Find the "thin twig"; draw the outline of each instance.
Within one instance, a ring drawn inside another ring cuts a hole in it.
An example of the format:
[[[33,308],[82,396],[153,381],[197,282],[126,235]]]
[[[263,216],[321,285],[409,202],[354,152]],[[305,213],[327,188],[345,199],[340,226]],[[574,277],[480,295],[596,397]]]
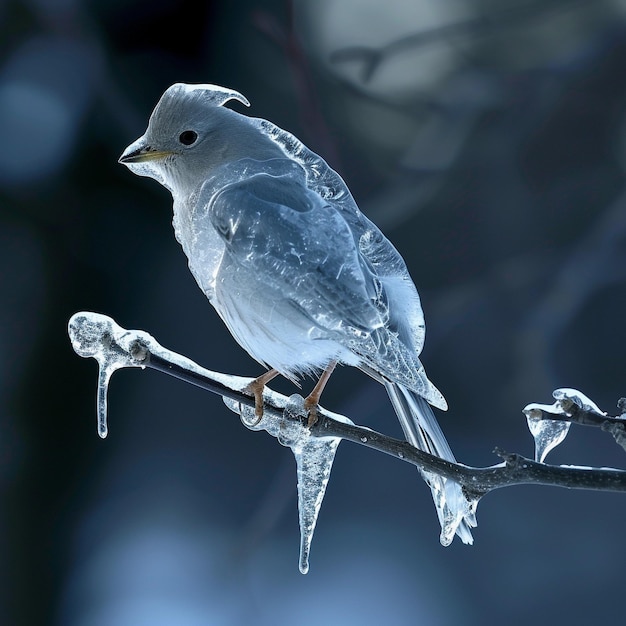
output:
[[[318,437],[338,437],[373,449],[412,464],[419,468],[454,480],[463,486],[468,497],[472,499],[478,499],[492,490],[513,485],[530,484],[602,491],[626,491],[626,471],[615,469],[606,469],[566,466],[555,466],[537,462],[518,454],[511,454],[496,450],[497,454],[503,458],[504,463],[492,467],[478,468],[450,462],[417,449],[407,442],[393,438],[361,426],[344,423],[333,418],[327,411],[320,407],[317,422],[311,429],[311,435]],[[229,387],[168,359],[154,354],[138,340],[130,349],[141,356],[142,365],[162,372],[211,392],[231,399],[249,407],[254,407],[254,398],[242,391]],[[576,407],[572,414],[562,419],[586,425],[600,426],[604,423],[624,423],[620,418],[607,416],[602,418],[596,414]],[[295,416],[283,411],[282,407],[265,398],[264,410],[288,420],[306,420],[306,415]],[[558,417],[545,415],[553,420]]]
[[[511,485],[531,484],[603,491],[626,491],[626,471],[615,469],[547,465],[519,455],[495,450],[504,462],[490,467],[478,468],[444,460],[420,450],[407,443],[355,424],[346,418],[318,407],[318,420],[310,429],[311,436],[349,440],[410,463],[423,471],[436,474],[455,481],[461,485],[467,498],[476,501],[490,491]],[[106,436],[106,386],[112,372],[123,367],[152,368],[228,399],[228,407],[243,415],[243,407],[255,407],[254,397],[247,390],[252,379],[248,379],[206,370],[192,361],[161,346],[153,337],[142,331],[124,329],[107,316],[86,311],[74,314],[67,325],[74,350],[81,356],[96,358],[100,366],[99,378],[104,386],[99,392],[100,403],[98,414],[100,436]],[[624,419],[607,416],[585,395],[573,389],[560,389],[553,392],[557,401],[552,405],[530,404],[523,410],[527,417],[534,419],[561,419],[597,426],[604,422],[604,428],[623,431]],[[304,427],[308,422],[308,415],[299,396],[286,397],[267,388],[264,397],[264,413],[275,421],[273,427],[267,430],[276,437],[283,424],[298,422]],[[618,406],[621,412],[626,408],[626,401],[620,400]]]
[[[333,52],[330,58],[331,62],[340,62],[361,61],[363,65],[361,76],[364,83],[368,83],[379,68],[389,57],[407,49],[423,47],[449,37],[465,35],[471,35],[476,36],[495,31],[507,26],[518,26],[523,21],[541,18],[545,19],[551,13],[575,8],[579,4],[585,4],[590,0],[557,0],[553,6],[546,6],[545,0],[535,0],[525,4],[479,16],[474,18],[451,23],[401,37],[379,48],[374,48],[363,46],[348,47]]]

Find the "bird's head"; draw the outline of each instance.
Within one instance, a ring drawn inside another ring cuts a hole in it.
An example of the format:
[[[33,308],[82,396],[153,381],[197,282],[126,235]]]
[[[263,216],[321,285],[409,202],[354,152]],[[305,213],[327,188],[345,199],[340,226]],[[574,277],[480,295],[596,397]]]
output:
[[[142,136],[126,148],[119,160],[136,174],[154,178],[175,194],[187,195],[195,190],[208,178],[217,167],[234,160],[255,155],[267,141],[254,127],[248,123],[249,118],[222,106],[230,100],[237,100],[249,107],[249,102],[243,95],[233,90],[209,84],[192,85],[177,83],[167,89],[157,104],[150,118],[147,130]]]

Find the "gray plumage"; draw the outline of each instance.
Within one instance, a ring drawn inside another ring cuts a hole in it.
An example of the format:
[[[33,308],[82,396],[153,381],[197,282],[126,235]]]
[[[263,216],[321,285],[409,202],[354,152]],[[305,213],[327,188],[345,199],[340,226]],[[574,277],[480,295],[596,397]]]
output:
[[[193,275],[237,341],[255,360],[293,380],[304,374],[317,374],[333,360],[362,369],[385,386],[406,436],[413,445],[453,462],[453,455],[428,403],[444,410],[448,407],[441,393],[430,382],[419,359],[426,328],[419,298],[402,257],[376,226],[361,213],[341,177],[293,136],[267,121],[245,116],[221,105],[233,98],[249,105],[241,93],[215,86],[175,84],[165,92],[152,114],[146,133],[127,148],[120,160],[137,174],[155,178],[174,195],[174,231],[188,258]],[[472,543],[470,527],[476,523],[458,484],[423,472],[432,492],[442,526],[442,543],[449,544],[455,531],[465,543]]]

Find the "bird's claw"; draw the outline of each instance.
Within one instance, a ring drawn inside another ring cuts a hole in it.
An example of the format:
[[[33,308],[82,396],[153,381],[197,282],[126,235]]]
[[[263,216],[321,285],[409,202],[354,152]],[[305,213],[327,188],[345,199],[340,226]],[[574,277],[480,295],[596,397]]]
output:
[[[269,382],[279,374],[278,370],[273,369],[266,372],[252,381],[245,387],[244,392],[253,396],[255,400],[255,413],[256,419],[252,426],[257,426],[263,417],[264,411],[264,407],[263,392],[266,385]]]
[[[304,407],[307,411],[308,418],[307,419],[307,427],[311,428],[317,423],[318,419],[318,405],[317,401],[307,398],[304,402]]]
[[[264,411],[263,391],[265,385],[257,380],[255,380],[246,387],[244,391],[254,397],[255,403],[255,421],[250,425],[255,426],[259,424],[263,417]]]

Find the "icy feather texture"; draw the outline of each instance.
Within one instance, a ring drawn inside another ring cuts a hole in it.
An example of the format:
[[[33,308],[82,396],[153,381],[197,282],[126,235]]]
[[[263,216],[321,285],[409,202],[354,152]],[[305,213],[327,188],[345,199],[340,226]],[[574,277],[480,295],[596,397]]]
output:
[[[533,403],[526,406],[523,411],[527,418],[528,427],[535,441],[535,460],[542,463],[550,451],[564,441],[570,429],[571,422],[562,420],[542,419],[543,412],[555,415],[571,415],[570,410],[572,403],[584,410],[602,415],[607,415],[599,409],[596,404],[580,391],[569,388],[559,388],[552,393],[556,401],[551,405]]]
[[[261,421],[257,420],[253,409],[228,398],[223,398],[226,405],[240,416],[244,425],[253,430],[264,430],[278,439],[281,444],[290,447],[296,460],[298,483],[298,502],[301,536],[299,568],[302,573],[307,573],[309,566],[309,557],[313,534],[340,439],[333,437],[311,438],[310,430],[305,426],[306,416],[302,398],[297,395],[287,398],[266,388],[264,393],[274,406],[281,408],[288,414],[302,416],[304,421],[295,421],[276,416],[266,410]],[[74,314],[68,323],[68,332],[74,350],[79,356],[95,358],[99,365],[98,390],[98,434],[104,438],[108,433],[106,399],[110,377],[114,370],[126,367],[146,367],[142,362],[148,352],[235,390],[243,390],[253,379],[225,375],[204,369],[192,361],[163,347],[150,335],[142,331],[123,329],[109,317],[97,313],[82,312]],[[334,419],[352,424],[351,420],[336,414],[330,414]]]
[[[174,232],[187,256],[191,272],[239,344],[261,364],[276,369],[290,379],[319,372],[333,360],[361,368],[380,382],[387,382],[404,392],[414,393],[440,409],[448,408],[444,397],[429,380],[418,357],[424,344],[425,326],[419,297],[402,257],[380,230],[361,213],[341,177],[292,135],[265,120],[251,118],[220,106],[231,97],[247,103],[241,94],[216,86],[175,84],[166,91],[152,113],[146,133],[126,149],[120,160],[138,175],[151,176],[170,190],[174,198]],[[467,519],[467,525],[459,523],[456,531],[466,543],[472,539],[468,527],[474,524],[459,485],[449,480],[445,490],[430,483],[440,519]],[[430,439],[431,449],[453,462],[454,458],[439,427]],[[409,409],[408,417],[419,430],[422,415]]]
[[[454,456],[428,403],[417,394],[397,385],[385,382],[386,388],[408,442],[417,447],[435,456],[454,461]],[[456,533],[464,543],[472,545],[473,541],[471,529],[476,526],[475,512],[478,503],[468,501],[455,482],[427,471],[421,471],[422,476],[431,489],[441,527],[440,541],[442,545],[449,546]],[[414,419],[413,415],[419,415],[419,421]]]

